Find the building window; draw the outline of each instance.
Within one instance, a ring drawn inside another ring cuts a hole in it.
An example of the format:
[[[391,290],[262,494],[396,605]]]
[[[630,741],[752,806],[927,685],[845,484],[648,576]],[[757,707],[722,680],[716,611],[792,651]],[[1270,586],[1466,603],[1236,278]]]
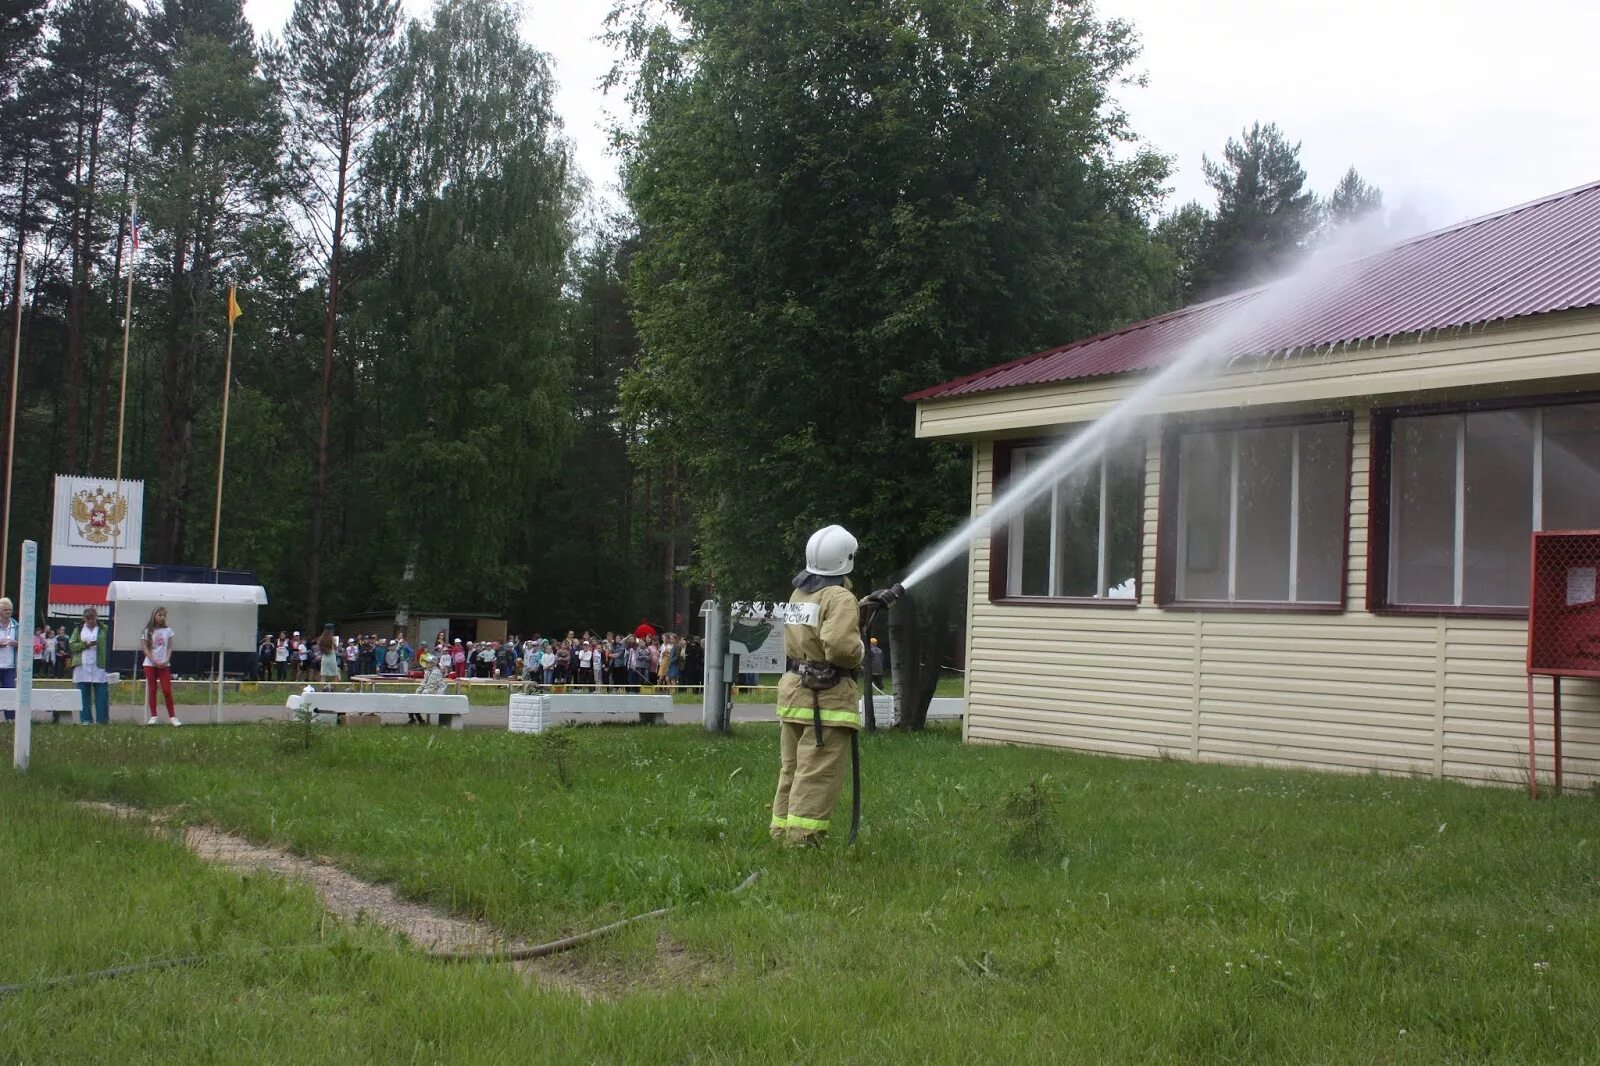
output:
[[[1121,445],[1063,477],[1028,503],[1004,532],[1005,597],[1135,601],[1139,558],[1145,445],[1140,441]],[[1008,480],[1018,480],[1047,459],[1054,446],[1023,446],[1010,449]]]
[[[1228,429],[1180,430],[1168,454],[1176,469],[1162,473],[1176,479],[1176,497],[1164,511],[1174,538],[1167,600],[1182,603],[1295,604],[1337,606],[1343,603],[1346,502],[1348,491],[1349,421],[1343,420]]]
[[[1538,529],[1600,529],[1600,403],[1397,417],[1390,422],[1387,605],[1456,608],[1527,608],[1531,531]]]

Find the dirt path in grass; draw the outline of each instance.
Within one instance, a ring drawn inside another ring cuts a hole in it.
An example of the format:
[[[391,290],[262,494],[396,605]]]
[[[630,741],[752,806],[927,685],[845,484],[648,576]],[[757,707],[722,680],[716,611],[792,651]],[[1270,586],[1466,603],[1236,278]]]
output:
[[[350,923],[366,920],[406,936],[411,943],[428,953],[525,949],[530,945],[483,922],[448,915],[421,904],[401,899],[391,887],[365,881],[336,866],[302,857],[285,849],[266,846],[205,826],[184,826],[184,844],[201,859],[245,872],[268,871],[288,878],[306,880],[314,887],[327,911]],[[608,994],[601,982],[588,980],[577,968],[548,958],[510,962],[510,967],[548,989],[577,993],[590,1000]],[[93,801],[83,806],[123,819],[159,827],[166,824],[162,818],[139,808]]]

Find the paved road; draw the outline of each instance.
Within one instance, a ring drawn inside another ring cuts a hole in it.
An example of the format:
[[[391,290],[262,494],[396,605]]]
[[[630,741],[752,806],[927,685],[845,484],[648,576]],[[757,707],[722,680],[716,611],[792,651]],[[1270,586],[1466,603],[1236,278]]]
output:
[[[247,705],[229,704],[222,707],[221,720],[224,724],[288,719],[289,712],[281,705]],[[467,718],[468,728],[507,729],[509,708],[504,706],[473,706]],[[774,705],[735,703],[733,717],[734,722],[776,721]],[[142,723],[147,719],[144,707],[130,704],[113,704],[110,709],[111,722]],[[678,724],[698,724],[703,720],[699,704],[674,704],[674,710],[667,715],[667,722]],[[211,707],[178,705],[178,716],[185,726],[211,723]],[[400,719],[386,715],[385,724],[398,725]],[[34,716],[36,724],[41,720],[37,711]],[[166,725],[164,710],[161,725]]]

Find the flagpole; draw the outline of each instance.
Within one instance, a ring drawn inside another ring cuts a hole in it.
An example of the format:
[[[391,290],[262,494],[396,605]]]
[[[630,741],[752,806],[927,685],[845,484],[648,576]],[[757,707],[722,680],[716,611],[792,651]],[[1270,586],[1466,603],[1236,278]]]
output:
[[[234,334],[234,322],[237,315],[237,306],[234,294],[234,287],[230,285],[227,315],[228,321],[221,419],[221,425],[216,490],[211,567],[214,571],[218,567],[220,532],[220,517],[221,511],[231,384],[231,358]]]
[[[13,356],[10,387],[7,458],[3,518],[0,518],[0,594],[2,594],[8,577],[9,547],[9,522],[11,506],[15,443],[15,429],[20,367],[20,348],[24,283],[25,243],[23,235],[19,232],[16,281],[14,289]]]
[[[138,234],[137,195],[132,200],[129,228],[131,245],[128,263],[122,343],[116,458],[114,508],[122,499],[122,481],[126,394],[131,314],[135,260],[138,247]],[[112,543],[113,581],[119,552],[121,522],[113,522],[112,527]]]

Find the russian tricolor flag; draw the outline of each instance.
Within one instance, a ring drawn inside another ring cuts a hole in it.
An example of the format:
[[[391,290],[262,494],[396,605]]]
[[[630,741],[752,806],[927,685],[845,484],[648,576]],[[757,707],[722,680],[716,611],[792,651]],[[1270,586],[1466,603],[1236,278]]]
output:
[[[113,567],[51,565],[48,602],[62,604],[107,605],[107,588],[113,577]]]

